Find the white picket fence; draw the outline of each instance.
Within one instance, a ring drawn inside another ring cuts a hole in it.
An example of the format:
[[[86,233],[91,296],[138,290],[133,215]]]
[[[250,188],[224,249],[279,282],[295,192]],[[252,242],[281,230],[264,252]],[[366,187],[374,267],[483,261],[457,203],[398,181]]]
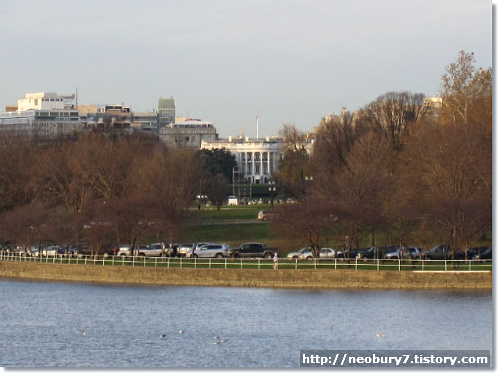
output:
[[[145,267],[188,268],[229,269],[274,269],[274,260],[255,258],[251,259],[237,258],[239,259],[225,258],[220,259],[210,258],[203,259],[199,258],[155,257],[121,257],[116,256],[104,257],[75,257],[62,255],[33,257],[24,255],[0,252],[0,261],[10,261],[38,263],[120,266]],[[356,259],[347,260],[343,259],[322,259],[304,260],[280,258],[277,263],[277,269],[361,269],[378,271],[385,270],[403,271],[407,270],[416,271],[492,271],[492,261],[460,260],[403,260],[399,259],[391,260],[372,260],[364,261]]]

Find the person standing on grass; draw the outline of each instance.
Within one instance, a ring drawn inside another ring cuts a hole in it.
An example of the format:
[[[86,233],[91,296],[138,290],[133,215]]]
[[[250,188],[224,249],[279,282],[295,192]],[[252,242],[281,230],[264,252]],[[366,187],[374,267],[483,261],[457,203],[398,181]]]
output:
[[[279,253],[275,252],[274,256],[273,260],[274,258],[274,268],[275,270],[278,269],[278,254]]]

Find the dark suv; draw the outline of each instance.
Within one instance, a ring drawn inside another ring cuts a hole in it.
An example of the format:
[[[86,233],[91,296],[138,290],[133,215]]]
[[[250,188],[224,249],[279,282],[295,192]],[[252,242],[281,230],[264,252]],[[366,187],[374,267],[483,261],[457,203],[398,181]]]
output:
[[[433,247],[432,249],[424,253],[425,258],[431,260],[448,260],[452,259],[452,251],[450,246],[445,244],[441,244]],[[458,250],[456,250],[454,256],[454,260],[461,260],[465,259],[465,252]]]
[[[258,257],[262,258],[271,259],[276,251],[278,250],[274,248],[269,248],[266,244],[262,243],[245,243],[238,248],[229,251],[229,256],[234,258],[243,257],[254,258]]]

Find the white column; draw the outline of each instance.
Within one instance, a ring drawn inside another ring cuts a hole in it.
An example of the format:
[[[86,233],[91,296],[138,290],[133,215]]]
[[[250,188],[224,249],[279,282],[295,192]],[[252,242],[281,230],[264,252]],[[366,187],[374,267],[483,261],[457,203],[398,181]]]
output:
[[[250,153],[252,154],[252,174],[251,172],[252,178],[252,182],[254,182],[255,174],[255,164],[256,166],[255,159],[255,152]]]
[[[264,177],[264,160],[263,156],[264,154],[262,151],[260,154],[260,175],[263,177]],[[264,178],[262,178],[260,180],[261,184],[264,180]]]
[[[242,174],[243,178],[247,172],[247,160],[246,156],[244,152],[240,152],[241,164],[241,169],[240,173]]]
[[[277,156],[277,152],[272,152],[272,156],[273,158],[271,166],[272,164],[272,172],[276,171]]]
[[[245,167],[244,174],[246,178],[249,174],[248,165],[249,167],[249,153],[245,151]]]
[[[267,153],[267,172],[269,177],[271,177],[272,174],[271,169],[271,153],[269,150]]]

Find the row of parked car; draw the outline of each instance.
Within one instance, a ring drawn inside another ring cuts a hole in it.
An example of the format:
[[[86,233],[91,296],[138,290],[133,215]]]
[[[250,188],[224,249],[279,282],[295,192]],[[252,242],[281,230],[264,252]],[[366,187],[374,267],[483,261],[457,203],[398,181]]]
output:
[[[226,244],[206,242],[194,243],[185,243],[169,245],[162,242],[145,245],[137,246],[131,254],[130,245],[120,244],[103,246],[99,255],[104,256],[120,256],[124,257],[132,255],[147,257],[156,257],[165,256],[169,257],[206,258],[261,258],[270,259],[278,252],[278,248],[270,248],[264,243],[252,242],[243,244],[236,249]],[[418,259],[441,260],[447,259],[466,260],[492,260],[492,247],[471,247],[464,251],[458,250],[453,253],[449,245],[437,245],[429,250],[415,246],[405,247],[392,246],[357,248],[353,248],[348,251],[332,249],[328,247],[320,248],[319,259],[356,259],[365,261],[373,259]],[[17,246],[5,247],[0,250],[6,253],[32,257],[46,256],[84,256],[91,255],[90,247],[85,244],[77,244],[66,247],[56,245],[24,247]],[[313,260],[313,252],[311,247],[305,247],[297,251],[287,254],[287,259]]]
[[[249,243],[245,243],[237,248],[232,248],[228,244],[206,243],[191,243],[179,245],[177,249],[177,255],[181,257],[196,258],[224,258],[228,257],[235,258],[260,258],[271,259],[278,250],[275,248],[271,248],[264,243],[251,242]]]
[[[415,246],[405,247],[392,246],[357,248],[353,248],[348,251],[340,250],[335,250],[331,248],[321,248],[319,254],[319,259],[343,259],[348,258],[366,261],[372,259],[385,259],[389,260],[400,259],[418,259],[441,260],[449,259],[464,260],[492,260],[492,247],[474,247],[470,248],[465,251],[458,250],[453,253],[449,245],[437,245],[429,250]],[[311,247],[305,247],[295,252],[291,252],[287,256],[288,259],[313,260],[313,253]]]
[[[164,256],[169,257],[206,258],[228,258],[226,257],[238,258],[242,257],[249,258],[253,258],[258,257],[271,259],[278,250],[270,247],[263,243],[252,242],[243,244],[237,248],[233,248],[226,244],[215,243],[207,242],[174,244],[170,245],[162,242],[148,244],[135,247],[132,253],[130,245],[125,244],[103,245],[98,255],[104,256],[118,256],[125,257],[129,256],[156,257]],[[5,253],[23,256],[31,256],[35,257],[44,256],[65,256],[69,257],[76,256],[86,256],[91,255],[90,247],[86,244],[78,244],[66,247],[55,245],[45,246],[41,247],[37,246],[28,247],[12,246],[6,247],[1,250]]]
[[[46,245],[42,246],[34,245],[30,247],[16,246],[5,246],[1,249],[4,253],[22,256],[40,257],[41,256],[47,257],[60,256],[70,257],[77,256],[84,256],[91,255],[91,248],[86,244],[76,244],[65,247],[67,246],[53,245]],[[166,256],[170,249],[165,247],[164,243],[153,243],[153,244],[137,246],[134,250],[134,255],[147,256],[161,256],[162,250]],[[130,255],[130,245],[112,245],[108,244],[101,247],[98,255],[107,256],[126,256]]]

